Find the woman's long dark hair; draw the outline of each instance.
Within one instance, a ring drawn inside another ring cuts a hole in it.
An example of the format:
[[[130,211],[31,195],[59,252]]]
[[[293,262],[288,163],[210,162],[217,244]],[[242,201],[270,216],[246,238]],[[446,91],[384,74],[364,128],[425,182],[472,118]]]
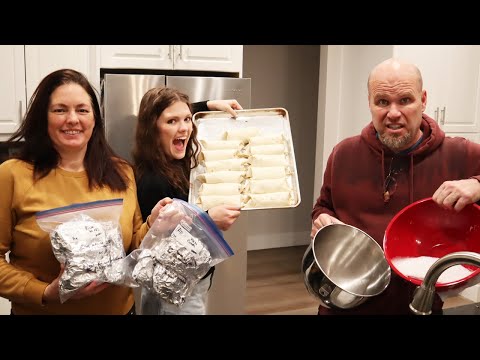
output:
[[[36,89],[30,100],[26,114],[18,130],[10,137],[9,141],[17,143],[24,140],[19,153],[16,157],[33,165],[34,169],[34,180],[39,180],[48,175],[51,170],[57,167],[60,161],[60,155],[54,147],[48,132],[48,111],[51,94],[60,86],[67,84],[78,84],[89,94],[94,115],[95,125],[91,136],[89,140],[84,160],[84,165],[88,178],[90,189],[107,186],[114,191],[125,191],[128,186],[125,174],[122,170],[122,164],[127,164],[127,162],[119,158],[108,144],[105,137],[103,121],[101,115],[99,103],[94,89],[84,75],[74,70],[68,69],[61,69],[51,73],[42,80]]]
[[[169,88],[153,88],[148,91],[141,100],[135,137],[135,145],[132,153],[134,161],[136,176],[138,180],[147,172],[159,173],[166,177],[172,186],[186,194],[188,193],[189,187],[189,178],[190,170],[198,165],[197,157],[200,147],[196,138],[197,132],[197,128],[192,122],[193,130],[186,147],[185,158],[172,160],[167,158],[159,145],[159,133],[156,122],[158,118],[166,108],[179,101],[187,104],[192,113],[192,108],[188,96],[175,89]]]

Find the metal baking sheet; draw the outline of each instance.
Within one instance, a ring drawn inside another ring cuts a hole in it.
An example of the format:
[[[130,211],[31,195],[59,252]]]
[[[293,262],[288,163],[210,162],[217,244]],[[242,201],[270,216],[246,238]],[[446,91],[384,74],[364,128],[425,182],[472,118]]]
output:
[[[237,118],[232,118],[231,115],[225,112],[217,111],[198,112],[193,116],[193,120],[198,129],[197,140],[222,140],[222,137],[225,132],[236,128],[255,127],[259,128],[261,136],[283,135],[286,140],[288,150],[287,161],[292,173],[291,175],[287,176],[287,182],[292,188],[293,204],[288,206],[273,208],[291,208],[296,207],[301,203],[301,198],[293,144],[288,113],[286,109],[282,108],[267,108],[261,109],[237,110]],[[205,168],[201,165],[191,171],[190,178],[189,202],[197,204],[198,193],[201,183],[196,177],[205,172]],[[269,209],[272,207],[254,207],[250,208],[242,208],[242,210],[250,210]]]

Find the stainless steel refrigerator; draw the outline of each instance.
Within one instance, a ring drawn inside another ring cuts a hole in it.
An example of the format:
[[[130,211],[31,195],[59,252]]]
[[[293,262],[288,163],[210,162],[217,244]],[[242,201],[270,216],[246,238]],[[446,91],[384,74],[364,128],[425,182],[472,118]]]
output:
[[[114,150],[121,156],[131,161],[131,152],[133,148],[135,130],[139,106],[143,95],[150,89],[154,87],[173,87],[187,94],[192,102],[196,102],[217,99],[236,99],[244,109],[249,109],[251,102],[251,79],[247,78],[191,76],[175,76],[129,73],[108,73],[103,75],[101,97],[107,140]],[[234,251],[234,256],[217,265],[208,299],[208,314],[245,314],[246,290],[248,212],[243,212],[230,229],[224,233],[224,237]],[[138,291],[135,298],[138,302]]]

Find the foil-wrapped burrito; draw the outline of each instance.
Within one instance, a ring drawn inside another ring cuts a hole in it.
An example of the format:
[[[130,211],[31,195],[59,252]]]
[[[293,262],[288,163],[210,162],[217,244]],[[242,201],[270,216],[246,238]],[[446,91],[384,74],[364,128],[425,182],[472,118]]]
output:
[[[56,227],[51,233],[51,241],[54,254],[59,261],[65,264],[65,268],[59,282],[61,303],[65,301],[72,296],[74,292],[94,280],[115,283],[120,282],[124,276],[125,269],[121,260],[125,255],[122,238],[118,224],[114,222],[98,222],[85,215],[79,220],[67,221]]]
[[[135,268],[133,269],[132,276],[137,283],[158,295],[163,299],[175,305],[180,305],[184,303],[186,297],[192,290],[194,285],[208,272],[212,258],[206,246],[200,241],[189,234],[188,239],[172,236],[164,238],[150,249],[141,249]]]

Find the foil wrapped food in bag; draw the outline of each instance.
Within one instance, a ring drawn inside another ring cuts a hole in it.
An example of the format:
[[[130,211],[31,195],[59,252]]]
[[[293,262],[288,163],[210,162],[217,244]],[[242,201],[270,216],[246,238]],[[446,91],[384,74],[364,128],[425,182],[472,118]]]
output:
[[[122,238],[117,224],[112,222],[98,222],[85,216],[82,220],[74,220],[65,222],[55,228],[51,235],[52,248],[55,255],[60,262],[65,264],[65,269],[60,279],[60,298],[62,302],[66,301],[74,292],[94,280],[114,283],[122,280],[125,271],[121,260],[125,255]]]

